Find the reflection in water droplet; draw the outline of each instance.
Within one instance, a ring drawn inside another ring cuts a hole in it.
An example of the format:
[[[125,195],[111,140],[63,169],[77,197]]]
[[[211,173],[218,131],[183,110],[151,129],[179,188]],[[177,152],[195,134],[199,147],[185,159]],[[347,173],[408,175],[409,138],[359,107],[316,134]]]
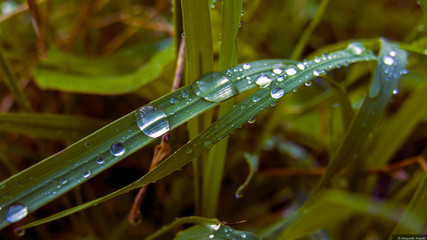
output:
[[[122,143],[118,142],[114,142],[111,146],[110,149],[110,153],[115,156],[120,156],[124,154],[125,153],[125,149]]]
[[[210,234],[209,237],[209,239],[214,239],[215,236],[212,234]]]
[[[14,203],[9,206],[6,212],[6,220],[11,223],[17,222],[27,216],[28,212],[28,208],[25,206],[19,203]]]
[[[313,75],[316,76],[320,76],[320,75],[319,71],[315,70],[313,70]]]
[[[389,52],[389,54],[391,57],[395,57],[396,55],[396,51],[392,50]]]
[[[347,49],[349,49],[353,54],[358,55],[362,54],[364,50],[362,43],[358,42],[354,42],[349,44]]]
[[[247,70],[251,68],[252,67],[248,64],[243,64],[242,68],[245,70]]]
[[[195,82],[192,86],[194,91],[196,95],[208,101],[213,102],[220,102],[230,98],[238,93],[238,89],[234,85],[223,73],[219,72],[213,72],[203,76],[203,78]]]
[[[104,159],[101,157],[97,157],[96,159],[96,163],[100,165],[104,163]]]
[[[307,86],[311,86],[312,84],[312,82],[310,81],[308,81],[304,84]]]
[[[251,117],[248,121],[248,123],[252,124],[256,122],[256,121],[255,117]]]
[[[399,90],[398,89],[394,89],[392,93],[394,94],[398,94],[399,92]]]
[[[304,64],[302,63],[298,63],[297,66],[300,70],[304,70],[305,68]]]
[[[282,73],[282,69],[280,68],[277,68],[273,69],[273,72],[276,74],[281,74]]]
[[[59,179],[60,184],[64,185],[65,184],[69,181],[64,177],[64,178]]]
[[[162,111],[150,105],[143,107],[135,114],[138,126],[143,133],[152,138],[156,138],[161,136],[169,131],[169,122],[165,113]]]
[[[272,98],[277,99],[281,98],[284,94],[284,89],[283,89],[280,87],[276,87],[272,89],[270,93]]]
[[[253,96],[252,101],[255,103],[259,101],[260,99],[261,98],[257,96]]]
[[[262,88],[266,87],[271,83],[272,79],[267,76],[268,75],[262,74],[256,79],[256,84],[260,86]]]
[[[242,233],[241,236],[242,238],[246,238],[246,233]]]
[[[82,175],[84,178],[88,178],[90,175],[91,174],[89,170],[85,170]]]
[[[383,60],[384,64],[389,65],[393,65],[395,61],[393,57],[389,56],[384,56]]]

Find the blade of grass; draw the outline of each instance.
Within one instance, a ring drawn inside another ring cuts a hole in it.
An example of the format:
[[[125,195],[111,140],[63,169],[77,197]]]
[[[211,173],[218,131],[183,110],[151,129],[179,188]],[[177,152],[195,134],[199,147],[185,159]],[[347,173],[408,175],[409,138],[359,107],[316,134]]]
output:
[[[190,141],[162,162],[155,168],[133,183],[104,197],[91,201],[21,227],[23,229],[52,221],[93,206],[122,194],[129,192],[131,190],[156,181],[170,174],[174,171],[178,170],[202,154],[216,143],[245,123],[253,116],[269,106],[279,98],[276,93],[277,87],[283,88],[283,95],[302,85],[317,76],[313,74],[313,70],[325,71],[342,66],[345,63],[351,63],[361,61],[367,61],[377,59],[371,52],[366,50],[354,52],[353,47],[348,49],[331,54],[323,60],[319,62],[310,61],[304,70],[300,71],[296,70],[294,65],[287,66],[287,72],[293,72],[284,82],[283,75],[274,75],[278,81],[273,83],[277,85],[274,89],[271,82],[269,86],[263,85],[260,89],[237,105],[233,110],[195,138]],[[273,69],[286,66],[289,61],[271,60],[264,60],[236,66],[235,68],[223,71],[224,76],[226,75],[234,80],[233,85],[241,92],[259,86],[256,82],[248,83],[248,79],[255,79],[261,77],[265,79],[266,75]],[[181,95],[179,91],[162,98],[156,101],[169,102],[170,98]],[[185,114],[188,109],[180,107],[172,109],[183,110],[182,112],[176,111],[178,117]],[[169,113],[168,104],[162,105],[151,103]],[[205,111],[201,106],[193,106],[192,110]],[[171,122],[171,129],[175,126],[176,122]],[[133,143],[143,141],[139,140],[131,139]],[[211,103],[203,100],[203,104]],[[219,77],[219,80],[223,81],[223,77]],[[222,93],[222,89],[215,89]],[[198,86],[197,82],[192,85]],[[219,74],[213,73],[215,77]],[[248,66],[252,66],[243,71]],[[5,224],[3,220],[0,224]],[[139,147],[143,147],[142,143]],[[185,104],[192,103],[191,101]],[[191,118],[191,115],[186,117]]]
[[[185,54],[186,62],[186,66],[185,77],[187,86],[204,74],[213,71],[213,52],[212,35],[209,8],[209,4],[207,0],[181,0],[182,7],[183,26],[185,37],[185,44],[186,50]],[[200,158],[193,161],[194,174],[195,206],[196,214],[199,215],[202,213],[201,199],[202,189],[202,177],[205,159]],[[212,120],[213,112],[207,112],[201,117],[193,119],[188,122],[188,128],[190,139],[192,139],[209,126]]]
[[[228,226],[224,226],[220,225],[216,226],[208,225],[197,225],[180,232],[176,235],[175,240],[185,240],[194,239],[192,240],[201,239],[219,239],[248,240],[259,240],[259,238],[252,233],[236,230]]]
[[[20,107],[23,111],[29,112],[31,110],[31,106],[30,103],[25,94],[19,85],[19,82],[17,77],[15,73],[14,73],[8,60],[5,56],[3,50],[3,49],[0,45],[0,66],[4,74],[4,80],[11,93],[13,94]]]
[[[228,141],[228,137],[225,137],[209,151],[207,161],[204,168],[202,192],[202,216],[212,217],[216,215],[216,211],[218,206],[218,202],[225,162]],[[242,0],[237,0],[233,1],[224,1],[222,11],[221,36],[219,58],[219,70],[229,69],[237,64],[237,36],[239,27],[242,8]],[[225,116],[232,108],[234,103],[234,99],[230,99],[219,106],[218,118]]]
[[[372,154],[369,155],[367,162],[370,168],[376,168],[381,167],[388,163],[400,148],[404,142],[424,118],[427,112],[425,105],[427,101],[427,83],[423,83],[420,87],[417,87],[405,101],[396,114],[391,119],[386,129],[381,133],[376,141],[376,146]]]
[[[71,139],[81,138],[100,128],[108,123],[107,121],[72,116],[49,114],[21,113],[0,113],[0,131],[4,132],[21,134],[34,137],[58,139],[70,140]]]
[[[137,90],[137,89],[159,77],[165,67],[170,63],[172,63],[175,57],[175,51],[173,46],[171,43],[169,46],[161,50],[152,57],[149,62],[134,73],[114,76],[109,75],[105,76],[94,75],[86,73],[73,73],[54,70],[42,66],[35,69],[35,80],[38,86],[43,89],[51,89],[72,92],[102,94],[121,94],[131,92]],[[92,71],[90,68],[88,71]]]

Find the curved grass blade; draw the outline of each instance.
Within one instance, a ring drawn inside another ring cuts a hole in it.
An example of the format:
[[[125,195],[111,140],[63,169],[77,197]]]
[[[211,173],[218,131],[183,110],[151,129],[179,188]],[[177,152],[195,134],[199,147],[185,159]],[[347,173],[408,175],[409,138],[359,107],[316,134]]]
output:
[[[334,176],[335,176],[346,166],[353,164],[360,170],[365,163],[357,160],[361,157],[360,154],[364,152],[364,144],[369,135],[382,116],[387,105],[393,93],[393,90],[397,88],[397,85],[402,74],[406,72],[407,54],[404,50],[402,50],[395,44],[388,43],[386,40],[381,40],[382,45],[377,66],[372,83],[362,105],[349,128],[344,139],[333,156],[329,164],[326,172],[323,176],[315,191],[316,192],[326,187]]]
[[[229,113],[178,150],[162,162],[155,168],[133,183],[117,191],[97,199],[23,226],[23,229],[58,219],[89,207],[93,206],[131,190],[156,181],[183,167],[226,136],[230,134],[249,119],[276,101],[285,94],[302,85],[307,81],[317,76],[317,71],[325,72],[349,63],[373,60],[378,58],[357,43],[345,50],[336,52],[318,59],[311,60],[297,65],[285,65],[290,61],[270,60],[260,61],[239,65],[234,68],[218,73],[210,73],[189,87],[197,87],[213,84],[209,81],[205,83],[205,79],[216,78],[212,87],[219,91],[213,91],[208,94],[203,94],[196,89],[200,96],[203,96],[210,101],[217,100],[226,100],[220,93],[227,93],[228,98],[235,95],[230,95],[232,91],[225,91],[221,86],[226,88],[230,87],[224,77],[235,80],[232,85],[241,92],[260,86],[261,88],[236,106]],[[155,101],[156,102],[176,96],[176,92]],[[161,109],[167,109],[168,103],[162,106],[156,105]],[[198,108],[194,106],[198,113],[203,110]],[[205,104],[210,102],[203,100]],[[285,73],[287,78],[284,82]],[[181,114],[186,115],[184,110]]]
[[[107,121],[71,116],[51,114],[21,113],[0,113],[0,132],[17,133],[34,137],[67,140],[81,138],[100,128],[108,123]]]
[[[235,194],[236,198],[240,198],[243,197],[243,191],[245,188],[249,183],[253,177],[255,173],[258,169],[259,163],[259,157],[258,155],[254,155],[247,153],[246,152],[244,156],[247,163],[248,163],[249,169],[249,173],[246,179],[243,184],[240,185]]]
[[[210,73],[192,85],[180,89],[134,111],[77,142],[66,149],[15,175],[0,184],[0,229],[23,218],[27,214],[50,202],[74,187],[86,181],[159,137],[169,130],[173,129],[192,118],[215,106],[220,102],[234,96],[240,92],[257,87],[255,83],[249,86],[246,81],[238,80],[243,76],[250,77],[279,66],[285,66],[288,61],[272,60],[268,61],[261,61],[252,63],[253,69],[246,71],[230,71],[237,74],[232,75],[225,73]],[[21,206],[24,214],[17,218],[7,218],[16,211],[12,211],[16,205]],[[241,64],[233,69],[242,69]],[[168,169],[169,173],[177,169]],[[236,80],[233,84],[229,79]]]
[[[43,89],[51,89],[71,92],[101,94],[121,94],[131,92],[137,90],[137,89],[159,77],[165,67],[175,59],[175,51],[172,44],[168,44],[170,45],[161,50],[152,57],[147,64],[146,64],[134,73],[116,76],[106,75],[101,76],[92,74],[93,70],[86,70],[82,73],[77,73],[54,70],[48,67],[41,66],[35,69],[35,80],[38,86]]]

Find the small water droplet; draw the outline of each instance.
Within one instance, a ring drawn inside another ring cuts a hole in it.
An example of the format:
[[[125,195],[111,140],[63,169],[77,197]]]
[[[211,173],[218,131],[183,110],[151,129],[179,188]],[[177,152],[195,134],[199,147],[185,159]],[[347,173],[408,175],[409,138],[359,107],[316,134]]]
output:
[[[239,199],[243,197],[243,191],[239,190],[235,192],[235,198]]]
[[[241,237],[244,238],[246,238],[246,233],[241,233]]]
[[[19,203],[14,203],[9,206],[6,212],[6,220],[11,223],[14,223],[22,219],[27,216],[28,212],[28,208],[25,206]]]
[[[418,26],[418,30],[419,32],[423,32],[425,29],[425,25],[422,24]]]
[[[399,92],[399,90],[398,89],[394,89],[392,93],[394,94],[398,94]]]
[[[281,76],[277,78],[278,83],[279,82],[282,82],[284,79],[284,77],[281,77]]]
[[[253,96],[252,101],[253,102],[255,103],[259,101],[260,99],[260,97],[258,96]]]
[[[391,50],[389,53],[389,54],[391,57],[395,57],[397,53],[395,52],[397,51]]]
[[[64,185],[65,184],[69,181],[64,177],[60,179],[59,180],[60,184]]]
[[[152,138],[156,138],[161,136],[168,132],[170,127],[169,126],[169,122],[165,113],[162,111],[150,105],[143,107],[135,114],[138,126],[143,133]]]
[[[270,92],[272,98],[277,99],[281,98],[284,94],[284,89],[283,89],[280,87],[277,87],[273,88]]]
[[[300,70],[304,70],[305,68],[304,64],[302,63],[298,63],[297,66]]]
[[[349,44],[347,49],[349,49],[353,54],[357,55],[361,55],[363,53],[364,49],[362,43],[358,42],[354,42]]]
[[[395,59],[393,57],[389,56],[384,56],[383,60],[384,64],[389,65],[393,65],[395,63]]]
[[[296,74],[297,72],[295,68],[294,67],[290,67],[285,70],[285,71],[287,75],[291,76]]]
[[[221,223],[220,223],[216,225],[213,224],[208,226],[213,230],[216,231],[220,229],[221,225]]]
[[[179,100],[175,97],[173,97],[170,99],[170,103],[173,104],[177,103],[178,101]]]
[[[296,92],[297,92],[297,89],[296,88],[291,91]]]
[[[249,70],[251,67],[251,65],[247,64],[243,64],[242,68],[245,70]]]
[[[125,149],[122,143],[118,142],[114,142],[111,146],[110,149],[110,153],[115,156],[120,156],[124,154],[125,153]]]
[[[255,117],[251,117],[248,121],[248,123],[252,124],[256,122],[256,121]]]
[[[320,74],[318,70],[313,70],[313,75],[316,76],[320,76]]]
[[[214,239],[215,236],[212,234],[210,234],[209,237],[209,239]]]
[[[310,86],[312,85],[312,82],[310,81],[308,81],[304,84],[309,87]]]
[[[189,97],[189,93],[184,91],[183,89],[182,91],[182,97],[184,98],[188,98]]]
[[[88,178],[90,175],[91,174],[89,170],[85,170],[82,175],[84,178]]]
[[[273,72],[276,74],[281,74],[282,73],[282,69],[280,68],[277,68],[273,69]]]
[[[321,59],[317,57],[314,59],[315,64],[316,63],[320,63],[321,61]]]
[[[268,86],[272,81],[272,79],[267,76],[268,75],[262,74],[256,79],[256,84],[260,86],[262,88],[264,88]]]
[[[220,102],[230,98],[235,95],[239,92],[230,79],[226,77],[223,73],[219,72],[213,72],[203,76],[200,80],[196,81],[192,86],[193,90],[196,94],[198,96],[208,101],[213,102]]]
[[[101,157],[97,157],[96,159],[96,163],[100,165],[104,163],[104,159]]]
[[[17,227],[14,231],[17,236],[20,237],[24,236],[26,232],[25,229],[18,228]]]

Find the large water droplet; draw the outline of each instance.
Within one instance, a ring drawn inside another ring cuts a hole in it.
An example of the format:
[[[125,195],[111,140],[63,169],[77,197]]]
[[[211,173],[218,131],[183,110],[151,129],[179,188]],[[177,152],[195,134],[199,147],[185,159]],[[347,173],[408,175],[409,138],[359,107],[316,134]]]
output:
[[[19,203],[14,203],[9,206],[6,212],[6,220],[11,223],[17,222],[27,216],[28,212],[28,208],[25,206]]]
[[[272,89],[270,93],[272,98],[277,99],[281,98],[284,94],[284,89],[283,89],[280,87],[276,87]]]
[[[238,93],[238,89],[234,85],[223,73],[219,72],[213,72],[206,75],[201,79],[192,84],[193,89],[197,96],[201,97],[208,101],[213,102],[220,102],[230,98]]]
[[[110,149],[110,153],[115,156],[120,156],[124,154],[125,153],[125,149],[122,143],[118,142],[114,142],[111,146]]]
[[[267,76],[268,75],[262,74],[256,79],[256,84],[260,86],[262,88],[266,87],[271,83],[272,79]]]
[[[178,99],[176,97],[172,97],[170,100],[170,103],[174,104],[178,102]]]
[[[296,74],[297,72],[297,71],[294,67],[290,67],[285,70],[285,71],[287,75],[291,76]]]
[[[393,65],[395,61],[395,59],[393,57],[389,56],[384,56],[383,60],[384,64],[389,65]]]
[[[347,49],[351,51],[353,54],[358,55],[362,54],[364,50],[362,43],[358,42],[354,42],[349,44]]]
[[[170,128],[169,126],[169,122],[165,113],[162,111],[150,105],[142,107],[138,112],[137,110],[136,115],[137,124],[141,131],[149,137],[156,138],[161,136],[168,132]]]

